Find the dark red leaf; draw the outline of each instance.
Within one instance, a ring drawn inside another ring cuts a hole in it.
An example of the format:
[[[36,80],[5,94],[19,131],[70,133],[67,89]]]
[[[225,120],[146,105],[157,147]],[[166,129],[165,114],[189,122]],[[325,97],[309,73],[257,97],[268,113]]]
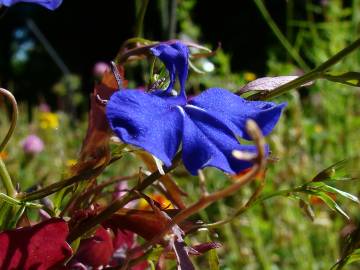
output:
[[[208,243],[203,243],[196,245],[189,247],[191,246],[187,246],[186,249],[189,255],[192,256],[198,256],[202,255],[206,252],[212,249],[218,248],[222,247],[222,244],[217,242],[206,242]],[[169,259],[176,259],[176,254],[172,251],[166,251],[168,252],[164,253],[164,258]]]
[[[113,242],[108,231],[102,227],[99,227],[93,236],[89,238],[81,240],[79,248],[75,255],[70,264],[71,265],[78,263],[81,263],[87,266],[90,266],[95,268],[103,265],[107,265],[110,261],[114,252]]]
[[[135,243],[135,235],[133,232],[116,228],[114,232],[115,235],[113,241],[113,245],[115,250],[122,248],[129,249],[133,247]]]
[[[217,242],[206,242],[208,243],[203,243],[193,246],[192,245],[192,249],[196,250],[198,253],[202,254],[212,249],[214,249],[222,247],[222,244]]]
[[[72,252],[71,248],[66,241],[68,234],[68,226],[66,222],[61,219],[53,218],[30,227],[25,227],[0,233],[0,269],[11,269],[32,270],[36,269],[38,270],[59,269],[67,259],[71,256]]]
[[[114,232],[115,236],[114,235],[113,243],[115,251],[112,261],[110,265],[115,267],[124,264],[125,261],[127,257],[127,251],[133,248],[138,247],[137,243],[135,241],[135,234],[132,232],[125,230],[121,230],[117,228],[116,227]],[[140,262],[131,268],[131,270],[142,270],[147,269],[148,265],[148,263],[145,259],[143,262]],[[133,255],[139,256],[143,255],[143,251],[139,250]]]

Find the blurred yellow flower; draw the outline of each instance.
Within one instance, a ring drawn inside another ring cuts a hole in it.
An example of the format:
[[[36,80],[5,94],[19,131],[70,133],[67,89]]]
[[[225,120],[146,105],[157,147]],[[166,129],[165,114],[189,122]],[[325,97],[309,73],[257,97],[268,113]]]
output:
[[[256,75],[254,73],[250,72],[245,72],[244,75],[244,79],[247,81],[252,81],[256,79]]]
[[[75,159],[68,159],[66,162],[66,166],[70,168],[71,167],[75,165],[76,163],[77,165],[77,160]]]
[[[160,194],[153,194],[149,196],[152,200],[156,201],[163,209],[174,209],[173,205],[171,203],[164,195]],[[142,210],[147,210],[151,209],[150,205],[148,203],[144,198],[140,199],[138,204],[138,208]]]
[[[40,123],[40,128],[45,129],[57,129],[59,125],[59,120],[57,114],[49,112],[41,112],[39,117]]]
[[[319,124],[316,124],[315,127],[315,132],[317,133],[321,133],[323,130],[323,126]]]

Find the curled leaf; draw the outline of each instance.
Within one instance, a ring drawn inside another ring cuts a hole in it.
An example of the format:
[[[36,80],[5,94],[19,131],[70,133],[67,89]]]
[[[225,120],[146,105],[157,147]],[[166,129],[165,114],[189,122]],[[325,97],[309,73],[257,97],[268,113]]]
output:
[[[259,78],[253,81],[252,81],[241,88],[238,92],[240,94],[245,93],[251,91],[271,91],[285,84],[298,78],[298,76],[280,76],[276,77],[265,77]],[[309,86],[313,84],[313,82],[308,82],[310,83],[303,84],[302,87]]]
[[[103,223],[103,227],[110,228],[114,231],[118,229],[131,231],[137,234],[147,240],[150,240],[158,234],[163,232],[169,222],[168,218],[154,211],[141,210],[122,208],[113,215],[110,219]],[[179,224],[181,228],[185,233],[189,231],[197,225],[189,221]],[[179,210],[173,209],[163,211],[168,214],[166,215],[173,216],[180,211]]]

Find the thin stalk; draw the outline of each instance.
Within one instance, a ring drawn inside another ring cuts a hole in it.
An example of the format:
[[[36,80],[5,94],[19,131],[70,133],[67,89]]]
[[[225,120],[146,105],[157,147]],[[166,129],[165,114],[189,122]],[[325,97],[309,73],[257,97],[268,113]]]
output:
[[[298,53],[292,46],[290,43],[278,27],[275,22],[270,15],[265,6],[262,0],[254,0],[255,3],[260,12],[270,28],[290,55],[302,69],[306,70],[310,69]]]
[[[292,89],[298,88],[302,85],[317,79],[322,78],[325,72],[327,71],[345,57],[360,47],[360,38],[359,38],[345,48],[311,71],[301,76],[296,79],[278,87],[273,90],[257,93],[247,98],[250,100],[264,100],[272,98],[280,95]]]
[[[231,222],[237,217],[242,214],[246,211],[264,201],[277,196],[285,196],[292,193],[300,192],[305,188],[301,187],[297,187],[299,188],[282,190],[270,194],[265,196],[257,197],[252,196],[248,202],[244,205],[237,209],[236,212],[227,218],[213,223],[206,224],[199,226],[202,228],[215,228]]]
[[[135,32],[135,37],[142,37],[143,35],[143,31],[144,19],[146,12],[149,1],[150,0],[142,0],[142,4],[139,11],[137,15],[136,21]]]
[[[6,97],[10,103],[12,107],[12,116],[10,126],[8,131],[5,137],[1,143],[0,146],[0,152],[4,149],[12,135],[15,129],[18,117],[18,108],[17,103],[15,98],[10,91],[7,90],[3,88],[0,88],[0,94]],[[6,190],[8,196],[15,198],[13,197],[15,197],[17,193],[9,174],[4,163],[2,159],[0,157],[0,177],[3,184]]]
[[[176,31],[177,15],[176,17],[177,5],[177,0],[171,0],[170,3],[169,24],[168,35],[169,39],[171,39],[175,38]]]
[[[3,88],[0,88],[0,94],[6,97],[8,101],[9,101],[12,107],[12,116],[10,126],[8,131],[5,137],[1,143],[0,146],[0,152],[4,149],[12,135],[16,126],[17,121],[18,117],[18,108],[17,103],[15,98],[10,91],[7,90]]]
[[[92,178],[99,174],[103,169],[103,167],[99,167],[94,169],[93,169],[86,171],[86,172],[79,175],[74,176],[64,180],[50,185],[44,188],[24,195],[21,199],[22,202],[37,200],[43,198],[56,192],[66,187],[87,179]]]
[[[6,190],[7,195],[10,197],[15,198],[17,192],[13,184],[9,174],[4,163],[2,159],[0,157],[0,177],[3,184]]]

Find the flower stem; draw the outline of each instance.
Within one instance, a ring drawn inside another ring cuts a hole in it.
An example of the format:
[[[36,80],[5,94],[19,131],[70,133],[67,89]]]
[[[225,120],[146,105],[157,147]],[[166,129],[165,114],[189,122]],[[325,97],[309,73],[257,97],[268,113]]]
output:
[[[237,217],[239,216],[251,208],[259,204],[260,203],[277,196],[287,196],[290,194],[301,192],[305,189],[304,186],[302,186],[292,189],[287,189],[274,192],[263,196],[257,197],[252,200],[249,200],[249,202],[239,208],[230,216],[225,219],[213,223],[203,224],[205,225],[200,225],[199,228],[216,228],[231,222]]]
[[[4,149],[12,135],[16,125],[18,117],[18,108],[17,103],[15,98],[10,91],[7,90],[3,88],[0,88],[0,94],[6,97],[10,103],[12,107],[12,115],[10,127],[5,137],[1,143],[0,146],[0,152]]]
[[[265,91],[254,94],[248,97],[247,99],[252,100],[264,100],[272,98],[280,95],[292,89],[297,88],[304,84],[323,77],[324,73],[327,71],[345,57],[360,47],[360,37],[348,46],[330,58],[322,64],[302,76],[301,76],[296,79],[278,87],[273,90],[269,91]]]
[[[9,197],[15,198],[16,194],[17,194],[16,189],[15,189],[9,174],[4,163],[2,159],[0,157],[0,177],[3,184]]]
[[[96,176],[103,171],[103,167],[98,167],[96,168],[87,170],[80,174],[71,177],[56,183],[50,185],[42,189],[23,195],[21,199],[22,202],[27,202],[37,200],[48,196],[64,188],[74,184],[81,181],[92,178]]]

